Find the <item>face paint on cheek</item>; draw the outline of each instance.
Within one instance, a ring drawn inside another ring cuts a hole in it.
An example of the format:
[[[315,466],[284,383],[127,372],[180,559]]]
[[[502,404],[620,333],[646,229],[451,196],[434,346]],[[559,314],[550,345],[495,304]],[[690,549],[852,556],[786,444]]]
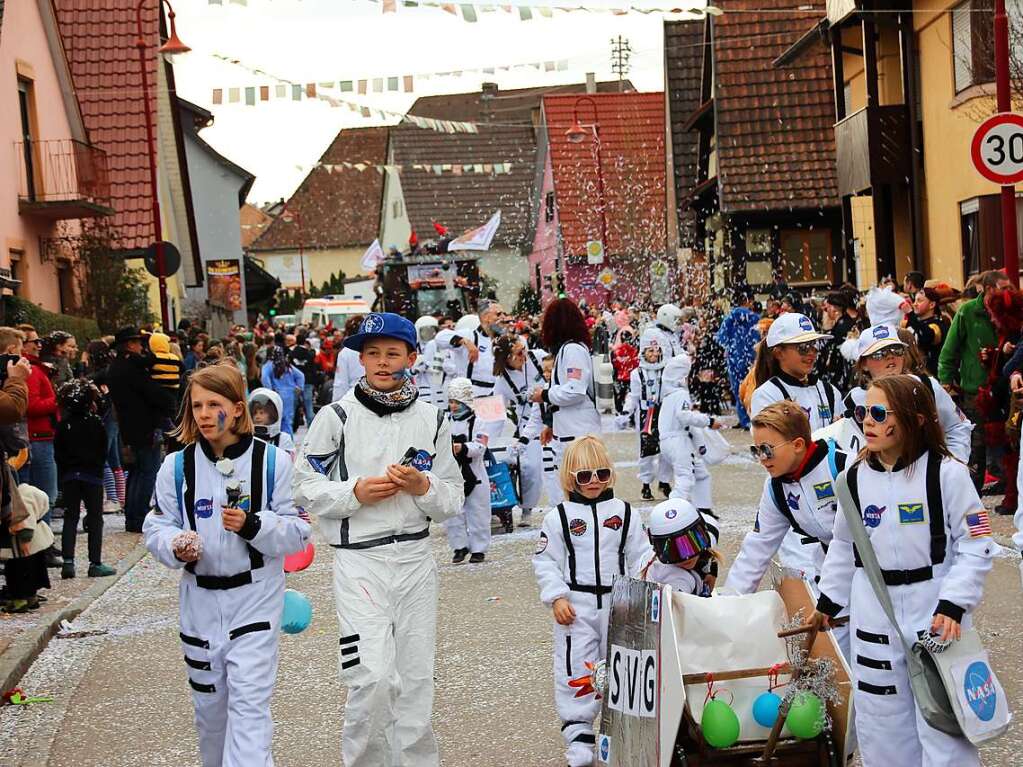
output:
[[[891,437],[895,435],[896,429],[894,426],[889,426],[886,430],[885,435],[887,437]]]
[[[217,421],[219,430],[222,431],[225,429],[226,423],[226,413],[222,410],[218,412]]]

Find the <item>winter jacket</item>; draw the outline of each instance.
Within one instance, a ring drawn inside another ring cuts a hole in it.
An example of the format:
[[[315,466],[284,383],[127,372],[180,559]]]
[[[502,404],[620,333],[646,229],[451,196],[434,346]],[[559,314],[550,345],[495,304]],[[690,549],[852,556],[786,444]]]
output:
[[[183,375],[183,363],[177,356],[170,351],[170,342],[169,337],[161,333],[153,333],[149,338],[149,349],[153,356],[150,360],[150,374],[153,380],[160,385],[175,392],[179,389]]]
[[[133,448],[147,448],[153,446],[155,433],[174,412],[174,399],[172,394],[152,380],[149,374],[147,357],[122,351],[109,366],[107,374],[107,383],[118,420],[122,441]]]
[[[55,460],[60,469],[61,477],[64,478],[73,473],[82,473],[101,480],[106,459],[107,441],[106,430],[101,419],[92,413],[68,415],[59,425],[54,441]]]
[[[983,301],[983,295],[979,295],[961,306],[954,316],[939,357],[938,378],[943,385],[957,383],[965,393],[976,394],[977,390],[987,382],[988,372],[980,357],[981,348],[994,347],[997,343],[997,334]]]
[[[48,369],[36,355],[25,355],[31,364],[32,370],[27,382],[28,390],[28,399],[27,416],[30,441],[52,441],[54,436],[59,418],[57,401],[55,391],[50,379]]]
[[[613,358],[613,364],[616,380],[623,382],[629,382],[632,371],[638,367],[639,363],[639,356],[637,347],[629,343],[622,342],[615,348]]]

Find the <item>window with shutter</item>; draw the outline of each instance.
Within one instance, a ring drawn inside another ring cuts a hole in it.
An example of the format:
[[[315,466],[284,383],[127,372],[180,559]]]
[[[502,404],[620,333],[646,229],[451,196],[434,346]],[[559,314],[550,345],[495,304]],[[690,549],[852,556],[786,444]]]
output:
[[[953,66],[956,94],[971,86],[994,81],[993,0],[968,0],[952,8],[952,46]],[[1010,42],[1019,32],[1019,25],[1014,25],[1013,18],[1020,19],[1021,0],[1007,0],[1007,11],[1014,31],[1010,33]]]
[[[965,2],[952,8],[952,51],[954,71],[955,89],[957,93],[969,87],[972,83],[971,19],[970,2]]]

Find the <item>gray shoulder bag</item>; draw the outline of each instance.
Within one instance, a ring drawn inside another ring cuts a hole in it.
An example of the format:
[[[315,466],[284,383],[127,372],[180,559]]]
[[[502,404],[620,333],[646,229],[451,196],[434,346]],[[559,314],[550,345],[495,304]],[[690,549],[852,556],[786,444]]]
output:
[[[874,592],[903,648],[912,692],[924,720],[933,728],[954,737],[964,737],[977,744],[997,737],[1005,732],[1011,719],[1004,692],[987,660],[987,655],[974,628],[962,628],[960,640],[937,652],[916,640],[911,646],[906,640],[896,620],[889,592],[861,516],[860,509],[853,499],[848,485],[846,472],[842,472],[835,482],[838,498],[859,557]],[[977,679],[977,670],[982,665],[982,679]]]

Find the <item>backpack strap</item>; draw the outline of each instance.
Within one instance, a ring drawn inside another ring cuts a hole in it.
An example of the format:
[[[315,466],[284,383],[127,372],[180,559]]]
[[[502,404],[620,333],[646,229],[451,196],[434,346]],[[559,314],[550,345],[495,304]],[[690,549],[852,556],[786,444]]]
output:
[[[564,505],[564,503],[558,503],[557,509],[561,524],[564,542],[567,551],[569,570],[569,585],[576,584],[576,559],[574,547],[569,529],[569,525]]]
[[[796,521],[793,512],[788,506],[783,495],[783,481],[779,478],[772,478],[771,483],[771,491],[776,507],[781,514],[785,517],[793,531],[804,538],[811,540],[803,542],[820,542],[817,537],[809,535]]]
[[[934,451],[929,451],[927,456],[926,477],[925,481],[931,540],[931,556],[932,564],[939,564],[945,561],[947,550],[947,540],[945,532],[945,517],[942,493],[940,482],[940,472],[942,460],[942,456]]]
[[[348,477],[348,473],[345,458],[345,449],[344,428],[342,429],[336,454],[339,471],[339,477],[341,481],[347,481]],[[347,421],[347,412],[337,403],[332,403],[330,407],[334,410],[341,422],[343,427]],[[346,528],[345,520],[342,520],[343,528]]]
[[[829,412],[834,420],[835,412],[835,389],[829,382],[824,381],[820,383],[824,386],[825,392],[825,397],[827,401]]]
[[[862,512],[858,490],[858,475],[859,461],[855,461],[853,465],[846,470],[846,479],[848,488],[858,517],[862,520]],[[862,567],[862,561],[860,557],[859,550],[853,542],[854,563],[856,567]]]
[[[781,392],[783,399],[790,400],[792,399],[786,387],[781,383],[780,379],[776,375],[768,380]]]
[[[277,453],[277,449],[273,444],[268,444],[265,458],[266,468],[266,476],[267,480],[266,485],[267,508],[273,509],[273,494],[275,486]]]
[[[631,511],[631,506],[628,502],[624,502],[623,525],[618,550],[619,571],[621,575],[625,575],[625,553],[631,521],[632,512]]]
[[[439,436],[440,431],[445,419],[445,412],[438,408],[437,410],[436,423],[436,427],[433,441],[434,443],[434,447],[436,448]]]
[[[837,446],[834,439],[829,438],[827,441],[828,451],[828,462],[831,475],[833,479],[837,478],[839,471],[837,453]]]
[[[183,496],[184,476],[184,450],[179,450],[174,455],[174,478],[178,508],[183,520],[185,516],[185,509]],[[190,520],[191,525],[194,530],[194,521]]]

